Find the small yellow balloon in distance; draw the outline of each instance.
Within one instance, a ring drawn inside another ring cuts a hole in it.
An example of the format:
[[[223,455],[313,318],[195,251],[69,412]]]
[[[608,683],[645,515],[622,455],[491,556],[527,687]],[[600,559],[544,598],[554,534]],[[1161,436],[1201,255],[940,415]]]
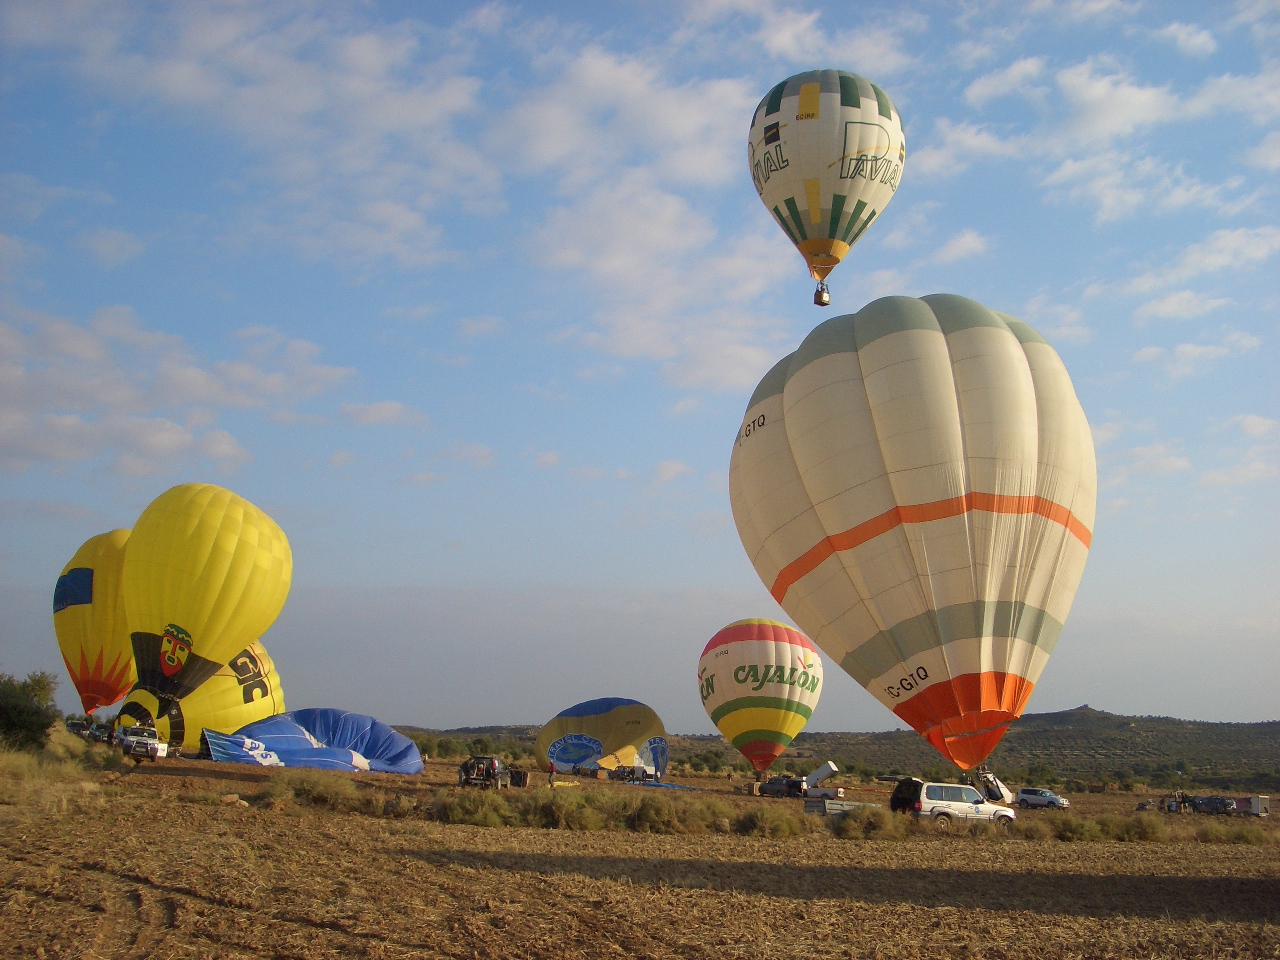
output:
[[[802,255],[811,277],[822,282],[890,202],[899,184],[905,163],[905,139],[899,114],[886,92],[863,77],[827,68],[798,74],[778,83],[755,109],[749,134],[748,159],[753,181],[763,204]]]
[[[233,733],[250,723],[283,713],[286,709],[281,678],[272,659],[260,641],[254,641],[187,697],[162,703],[154,694],[142,689],[131,690],[116,719],[116,727],[154,724],[159,736],[173,748],[193,751],[199,748],[202,730],[206,728],[221,733]]]
[[[185,484],[166,491],[145,509],[135,525],[126,550],[124,569],[124,591],[139,686],[161,698],[178,699],[187,696],[272,625],[287,599],[292,573],[292,555],[286,535],[265,512],[231,491],[212,484]]]
[[[808,722],[821,694],[822,662],[813,644],[802,633],[782,623],[765,619],[745,619],[726,626],[708,642],[699,661],[699,688],[704,708],[721,733],[738,749],[757,771],[767,770]]]
[[[81,546],[63,569],[55,587],[53,606],[54,627],[59,647],[86,714],[116,702],[127,693],[136,680],[122,588],[122,575],[129,530],[120,529],[92,537]]]

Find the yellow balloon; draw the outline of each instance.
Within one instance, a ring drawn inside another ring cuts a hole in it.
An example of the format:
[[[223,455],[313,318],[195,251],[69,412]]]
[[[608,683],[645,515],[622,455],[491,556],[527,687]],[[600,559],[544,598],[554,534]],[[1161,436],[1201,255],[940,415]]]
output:
[[[117,727],[153,722],[161,738],[167,740],[172,748],[198,749],[202,730],[206,728],[221,733],[232,733],[246,725],[286,711],[281,679],[273,661],[260,641],[254,641],[187,697],[169,701],[164,707],[155,695],[143,689],[133,689],[123,705],[116,722]]]
[[[286,535],[269,516],[245,499],[224,488],[209,484],[186,484],[169,489],[146,508],[135,525],[126,550],[124,566],[124,594],[138,679],[136,686],[164,699],[180,699],[189,695],[272,625],[283,606],[291,584],[292,556]]]
[[[54,627],[61,652],[86,714],[114,703],[126,694],[136,680],[121,581],[129,530],[119,529],[92,537],[81,546],[63,569],[55,587],[53,606]]]

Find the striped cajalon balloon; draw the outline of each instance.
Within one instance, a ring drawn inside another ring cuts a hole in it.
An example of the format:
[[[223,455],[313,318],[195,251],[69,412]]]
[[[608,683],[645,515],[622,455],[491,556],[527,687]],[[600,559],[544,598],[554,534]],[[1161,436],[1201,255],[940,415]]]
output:
[[[751,619],[734,622],[717,632],[705,646],[699,662],[698,681],[703,705],[713,723],[759,772],[768,769],[809,721],[821,693],[822,663],[812,643],[800,632],[784,624],[768,619]]]
[[[1096,464],[1088,423],[1060,356],[1029,325],[960,296],[935,295],[922,298],[888,297],[822,324],[765,375],[752,397],[735,443],[730,470],[731,503],[739,535],[759,575],[783,608],[828,656],[960,768],[981,765],[1023,709],[1057,641],[1084,570],[1095,518]]]

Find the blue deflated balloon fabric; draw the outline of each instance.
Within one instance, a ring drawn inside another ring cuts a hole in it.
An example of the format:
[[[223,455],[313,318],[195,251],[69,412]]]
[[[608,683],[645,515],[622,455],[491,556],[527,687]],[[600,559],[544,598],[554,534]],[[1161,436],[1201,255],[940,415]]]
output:
[[[233,734],[222,734],[206,729],[204,735],[212,760],[278,766],[410,774],[422,774],[423,762],[419,749],[413,742],[386,724],[372,717],[331,708],[312,708],[281,714],[247,725]]]

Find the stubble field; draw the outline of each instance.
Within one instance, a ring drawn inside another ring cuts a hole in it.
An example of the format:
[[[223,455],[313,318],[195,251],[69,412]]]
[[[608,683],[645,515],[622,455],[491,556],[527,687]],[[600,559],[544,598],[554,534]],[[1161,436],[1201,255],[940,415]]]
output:
[[[897,839],[847,840],[818,831],[780,839],[714,832],[685,835],[446,824],[414,814],[451,781],[453,765],[432,762],[423,778],[355,776],[357,794],[402,799],[393,818],[281,800],[274,783],[288,772],[175,760],[87,781],[10,790],[0,810],[0,955],[30,957],[683,957],[1275,957],[1280,956],[1280,846],[1197,842],[1185,829],[1160,842],[1081,841],[916,834]],[[736,814],[767,807],[800,815],[799,802],[731,796],[726,782],[699,782]],[[1085,814],[1132,811],[1131,797],[1081,797]],[[586,781],[565,790],[611,790],[630,797],[646,789]],[[858,798],[886,802],[886,794],[864,793]],[[249,804],[220,801],[235,792]]]

